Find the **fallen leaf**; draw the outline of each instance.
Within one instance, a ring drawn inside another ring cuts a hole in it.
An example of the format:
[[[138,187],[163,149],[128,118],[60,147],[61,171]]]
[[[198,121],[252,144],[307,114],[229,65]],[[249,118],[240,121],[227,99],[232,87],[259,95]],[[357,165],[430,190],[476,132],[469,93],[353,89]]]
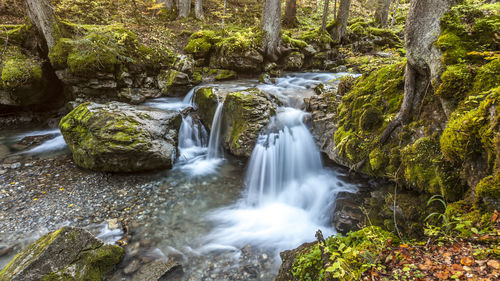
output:
[[[448,279],[450,275],[448,271],[440,271],[436,273],[433,275],[442,280],[444,280]]]
[[[500,269],[500,264],[498,260],[489,260],[487,263],[487,265],[497,270]]]
[[[461,261],[461,264],[468,266],[469,266],[474,263],[474,259],[473,259],[469,257],[465,256],[466,257],[461,258],[460,263]]]

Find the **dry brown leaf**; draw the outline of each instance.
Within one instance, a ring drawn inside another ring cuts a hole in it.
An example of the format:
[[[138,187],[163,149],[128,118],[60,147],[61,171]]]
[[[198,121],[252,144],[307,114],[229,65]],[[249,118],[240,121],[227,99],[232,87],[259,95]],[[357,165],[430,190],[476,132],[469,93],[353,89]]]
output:
[[[466,256],[462,257],[460,261],[461,263],[462,264],[468,266],[469,266],[474,263],[474,259]]]
[[[489,260],[487,263],[488,266],[493,268],[497,270],[500,269],[500,264],[498,260]]]

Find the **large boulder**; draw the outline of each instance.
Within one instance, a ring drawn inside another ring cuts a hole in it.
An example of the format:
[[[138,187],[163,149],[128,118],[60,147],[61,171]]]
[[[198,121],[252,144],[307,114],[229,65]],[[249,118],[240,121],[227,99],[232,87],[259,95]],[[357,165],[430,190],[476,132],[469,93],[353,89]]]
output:
[[[236,52],[224,52],[223,50],[219,50],[216,55],[211,57],[210,63],[211,67],[218,68],[234,70],[238,72],[247,73],[259,73],[262,69],[262,67],[264,60],[263,56],[255,49],[248,49],[248,50]]]
[[[178,112],[161,110],[142,106],[134,106],[117,102],[106,103],[108,104],[84,103],[77,107],[61,120],[59,127],[73,155],[74,161],[81,167],[93,170],[112,172],[131,172],[165,168],[171,168],[176,157],[177,136],[181,121],[181,117]]]
[[[43,236],[20,252],[0,273],[0,280],[20,281],[29,280],[104,280],[106,274],[114,268],[121,260],[124,254],[124,250],[118,246],[105,244],[87,231],[82,229],[69,227],[64,227],[56,231]]]
[[[228,93],[223,104],[224,147],[230,151],[233,155],[250,157],[260,132],[269,122],[270,118],[275,114],[275,107],[271,99],[257,88],[252,88],[243,91]]]
[[[193,100],[196,105],[200,119],[203,124],[206,128],[210,130],[214,115],[219,102],[223,100],[223,97],[218,95],[218,93],[215,88],[211,87],[204,87],[196,89],[194,95]]]

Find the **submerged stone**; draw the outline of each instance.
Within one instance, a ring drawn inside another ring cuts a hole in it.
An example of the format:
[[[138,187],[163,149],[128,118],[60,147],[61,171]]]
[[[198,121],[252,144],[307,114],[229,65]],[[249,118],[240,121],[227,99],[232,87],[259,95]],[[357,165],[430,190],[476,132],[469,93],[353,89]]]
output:
[[[73,155],[74,161],[81,167],[93,170],[112,172],[133,172],[164,168],[171,168],[176,157],[177,136],[181,121],[179,112],[167,111],[141,106],[133,106],[117,102],[112,102],[107,104],[87,103],[81,104],[61,120],[59,127]]]
[[[23,280],[104,280],[106,274],[110,271],[120,262],[124,255],[124,251],[121,247],[113,245],[106,245],[100,240],[94,237],[87,231],[79,228],[63,227],[63,228],[43,236],[20,252],[0,273],[0,280],[12,280],[10,281]]]

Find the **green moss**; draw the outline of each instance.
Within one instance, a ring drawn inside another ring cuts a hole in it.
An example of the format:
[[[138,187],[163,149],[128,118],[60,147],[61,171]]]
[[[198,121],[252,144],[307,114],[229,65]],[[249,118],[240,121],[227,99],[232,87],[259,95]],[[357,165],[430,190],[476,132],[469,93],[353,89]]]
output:
[[[303,49],[307,47],[308,45],[305,41],[297,39],[295,39],[285,34],[283,34],[282,37],[282,42],[286,44],[290,44],[291,46],[296,48]]]
[[[486,177],[479,182],[476,186],[476,197],[480,200],[482,200],[486,198],[492,200],[496,200],[500,200],[500,172],[498,172],[494,175]]]
[[[76,30],[72,38],[60,38],[54,47],[49,51],[49,58],[55,69],[62,69],[68,67],[71,73],[81,76],[86,76],[94,74],[97,72],[110,72],[112,73],[122,65],[130,63],[136,63],[151,65],[152,68],[157,68],[166,61],[170,62],[172,59],[169,52],[165,52],[161,55],[139,43],[135,34],[119,25],[95,26],[88,26],[78,25],[77,27],[71,28]],[[65,28],[68,29],[68,23]]]
[[[495,59],[490,62],[482,66],[478,69],[477,74],[474,79],[473,86],[473,92],[478,93],[489,90],[496,87],[500,86],[500,59]]]
[[[42,77],[42,72],[41,63],[33,57],[30,57],[22,53],[20,49],[16,47],[10,47],[5,50],[0,66],[1,75],[0,88],[12,89],[29,84],[37,84],[41,83]]]
[[[28,22],[22,25],[10,25],[0,24],[0,44],[3,45],[8,44],[13,45],[22,46],[28,37],[31,30],[31,24],[28,19]]]
[[[340,103],[337,108],[338,129],[335,133],[334,138],[340,153],[346,157],[349,163],[354,164],[369,156],[376,135],[384,129],[390,119],[398,112],[403,95],[403,88],[404,64],[396,64],[383,67],[377,70],[358,78],[348,92],[344,94]]]
[[[212,47],[212,43],[211,42],[212,38],[208,37],[200,37],[192,35],[188,43],[184,49],[185,52],[196,55],[198,57],[202,57],[208,54]]]
[[[446,99],[462,100],[470,90],[472,86],[473,73],[473,69],[469,65],[465,64],[458,64],[454,65],[448,66],[441,76],[441,83],[439,87],[435,93],[439,96]]]
[[[491,109],[496,108],[500,101],[500,88],[498,87],[478,96],[471,96],[463,103],[462,108],[456,111],[448,123],[446,128],[442,135],[440,140],[442,153],[448,160],[458,163],[485,155],[491,168],[496,156],[494,144],[495,136],[498,132],[497,124],[498,120],[498,109],[495,110],[493,119],[491,119]]]
[[[369,160],[370,166],[373,171],[377,171],[380,169],[385,167],[389,161],[388,157],[386,155],[380,148],[375,148],[377,149],[372,150],[369,155]]]
[[[461,38],[455,34],[450,32],[445,32],[440,35],[437,41],[437,46],[444,52],[442,60],[444,64],[454,64],[459,62],[463,60],[467,55],[467,51],[463,44],[463,42]]]
[[[327,44],[331,44],[334,43],[334,42],[331,36],[327,31],[323,32],[319,29],[314,29],[314,30],[303,32],[305,33],[301,34],[299,38],[309,44],[312,44],[320,47],[324,49]]]
[[[203,78],[201,73],[197,71],[195,72],[194,72],[192,76],[192,80],[193,84],[197,85],[198,84],[202,82]]]
[[[219,71],[219,73],[213,78],[218,81],[227,80],[235,79],[237,78],[237,74],[235,71],[229,70],[225,70],[226,69]]]

